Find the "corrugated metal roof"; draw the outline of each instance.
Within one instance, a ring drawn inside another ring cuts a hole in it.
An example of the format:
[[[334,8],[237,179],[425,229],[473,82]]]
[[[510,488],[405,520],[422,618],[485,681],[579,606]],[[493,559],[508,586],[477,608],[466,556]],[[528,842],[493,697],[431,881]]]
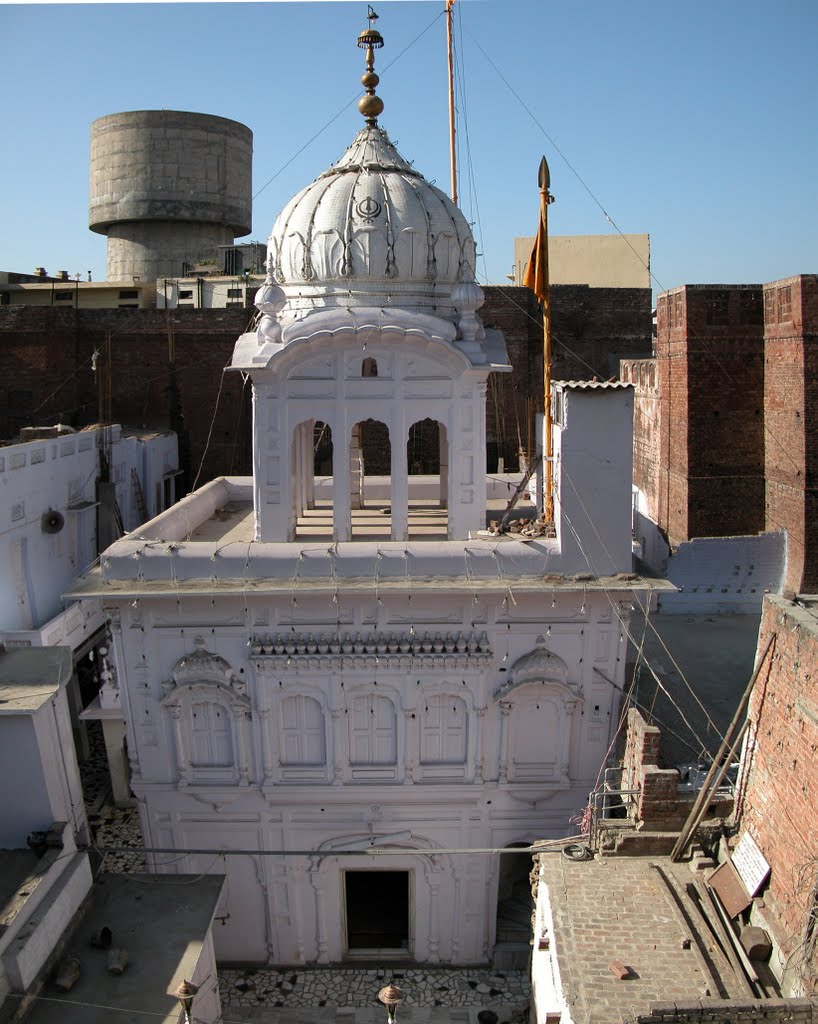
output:
[[[608,389],[609,390],[633,388],[633,383],[619,380],[609,381],[580,381],[571,380],[567,381],[552,381],[554,385],[566,390]]]

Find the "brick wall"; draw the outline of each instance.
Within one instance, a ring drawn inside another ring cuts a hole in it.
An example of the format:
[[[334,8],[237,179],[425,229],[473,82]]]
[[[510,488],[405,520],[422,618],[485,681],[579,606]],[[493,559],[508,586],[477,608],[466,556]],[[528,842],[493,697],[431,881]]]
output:
[[[0,308],[0,343],[2,347],[3,386],[0,390],[0,437],[9,438],[25,424],[45,424],[62,420],[78,427],[100,421],[100,388],[111,382],[110,408],[113,420],[127,425],[175,429],[179,435],[182,467],[188,470],[189,487],[204,457],[203,482],[221,473],[248,473],[251,467],[250,392],[238,373],[221,374],[239,334],[247,327],[248,310],[78,310],[47,307],[8,306]],[[206,456],[204,451],[221,383],[221,393]],[[111,357],[110,375],[108,364],[108,337]]]
[[[764,528],[763,404],[764,382],[762,289],[759,285],[704,286],[680,286],[659,297],[657,308],[657,354],[662,411],[660,450],[659,523],[673,541],[754,533]]]
[[[0,341],[3,347],[3,381],[0,385],[0,438],[10,438],[24,425],[65,421],[79,427],[100,420],[98,377],[91,370],[92,351],[99,348],[98,373],[106,380],[105,335],[110,330],[112,361],[111,414],[125,425],[170,428],[179,432],[183,466],[192,468],[187,484],[191,484],[204,454],[223,368],[229,361],[236,338],[245,329],[252,312],[244,309],[108,310],[57,309],[52,307],[0,306]],[[498,456],[504,457],[506,469],[516,469],[519,446],[533,446],[533,414],[542,408],[542,317],[533,293],[524,287],[485,287],[484,322],[504,332],[514,373],[490,375],[487,397],[488,468],[496,470]],[[576,355],[571,357],[555,342],[554,376],[609,376],[620,355],[649,354],[651,325],[649,289],[596,289],[583,286],[562,286],[553,288],[552,315],[555,333],[568,340]],[[221,473],[251,472],[250,387],[243,388],[240,374],[227,373],[200,479],[206,480]],[[364,446],[369,471],[388,471],[377,429],[370,429]],[[437,439],[423,434],[420,462],[437,464]],[[169,336],[176,356],[172,366],[169,357]]]
[[[747,1001],[739,1000],[724,1000],[704,997],[687,1005],[681,1003],[651,1004],[650,1012],[632,1018],[638,1024],[753,1024],[764,1021],[773,1024],[811,1024],[818,1021],[818,1001],[807,998],[783,999],[776,998]]]
[[[639,789],[638,794],[633,798],[632,815],[635,823],[639,828],[647,830],[678,830],[686,819],[693,801],[688,797],[680,797],[678,790],[680,778],[678,770],[659,768],[660,746],[660,731],[658,727],[649,725],[637,709],[631,708],[628,712],[627,728],[623,767],[622,786],[626,789]]]
[[[785,586],[793,591],[811,593],[818,590],[818,275],[804,275],[770,283],[764,287],[765,350],[766,496],[766,529],[786,529],[788,533],[788,562]]]
[[[661,458],[660,454],[661,398],[659,387],[657,359],[629,360],[621,360],[619,374],[620,380],[633,382],[635,388],[634,403],[634,421],[633,482],[645,495],[648,513],[654,522],[658,521],[660,501]]]
[[[770,636],[775,634],[775,647],[755,685],[748,712],[749,723],[736,814],[739,835],[748,829],[771,867],[769,885],[762,893],[771,928],[775,933],[784,957],[792,957],[792,964],[804,968],[812,980],[812,991],[818,992],[818,963],[813,945],[812,956],[803,965],[797,955],[805,936],[811,897],[815,902],[818,879],[816,867],[818,811],[818,601],[809,609],[801,608],[778,596],[766,597],[757,649],[763,651]],[[813,914],[818,905],[812,902]]]
[[[651,356],[652,350],[651,291],[647,288],[596,288],[585,285],[554,285],[551,293],[552,379],[589,379],[595,376],[604,380],[619,374],[619,359]],[[518,447],[533,448],[534,414],[543,410],[543,333],[541,309],[530,289],[516,286],[488,286],[484,288],[486,300],[480,311],[484,324],[501,330],[505,337],[513,373],[490,375],[487,397],[488,464],[491,471],[495,470],[497,454],[505,457],[507,469],[516,469]]]

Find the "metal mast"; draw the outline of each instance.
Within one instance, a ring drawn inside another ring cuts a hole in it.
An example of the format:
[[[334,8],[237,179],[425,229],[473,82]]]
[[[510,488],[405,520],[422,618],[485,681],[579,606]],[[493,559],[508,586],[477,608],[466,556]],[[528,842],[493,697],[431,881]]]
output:
[[[451,195],[453,203],[458,204],[456,153],[455,136],[456,132],[455,115],[454,75],[453,48],[452,9],[456,0],[445,0],[445,6],[447,33],[448,72],[449,129],[450,143]]]

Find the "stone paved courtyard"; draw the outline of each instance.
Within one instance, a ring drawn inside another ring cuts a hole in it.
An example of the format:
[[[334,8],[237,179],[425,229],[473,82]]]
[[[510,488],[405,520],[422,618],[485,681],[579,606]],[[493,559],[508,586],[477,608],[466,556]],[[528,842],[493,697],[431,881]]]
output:
[[[380,988],[394,981],[404,992],[403,1007],[470,1007],[495,1009],[502,1020],[514,1013],[521,1012],[528,1004],[530,986],[527,972],[517,971],[494,972],[486,968],[464,969],[426,967],[396,966],[389,969],[379,968],[275,969],[271,968],[221,969],[219,973],[222,1003],[227,1008],[262,1006],[294,1008],[317,1007],[378,1007],[377,994]]]

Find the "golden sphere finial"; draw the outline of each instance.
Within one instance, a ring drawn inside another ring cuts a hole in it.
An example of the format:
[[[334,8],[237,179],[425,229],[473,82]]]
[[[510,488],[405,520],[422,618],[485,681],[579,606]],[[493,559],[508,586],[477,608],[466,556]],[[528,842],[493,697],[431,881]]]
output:
[[[379,82],[379,77],[374,71],[374,50],[383,47],[384,43],[382,36],[374,27],[374,22],[379,18],[372,7],[368,5],[368,27],[359,34],[357,42],[358,47],[366,50],[366,70],[361,79],[367,93],[358,101],[358,108],[368,124],[373,126],[377,124],[377,116],[383,111],[384,105],[382,100],[375,94],[375,89]]]

